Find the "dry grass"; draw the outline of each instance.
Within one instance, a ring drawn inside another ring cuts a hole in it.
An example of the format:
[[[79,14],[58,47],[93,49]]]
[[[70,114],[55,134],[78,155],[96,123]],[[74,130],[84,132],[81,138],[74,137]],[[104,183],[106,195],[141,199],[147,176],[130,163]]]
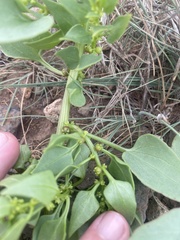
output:
[[[134,140],[140,135],[148,132],[164,136],[164,127],[159,125],[156,121],[139,116],[139,111],[145,111],[154,115],[163,114],[164,118],[171,124],[179,122],[180,118],[178,112],[179,103],[180,75],[180,34],[179,30],[180,16],[180,3],[174,1],[130,0],[132,1],[121,1],[114,14],[109,19],[105,18],[107,22],[111,22],[116,15],[120,15],[128,12],[132,14],[132,21],[125,35],[119,41],[112,45],[108,44],[105,39],[101,44],[104,49],[104,61],[94,68],[89,71],[89,77],[95,76],[99,76],[99,68],[102,74],[110,77],[115,76],[117,82],[115,90],[112,93],[108,103],[103,107],[99,108],[95,108],[94,113],[96,120],[95,125],[93,125],[93,131],[98,129],[100,133],[106,131],[107,136],[112,139],[115,137],[121,144],[128,139]],[[112,128],[112,117],[115,120]],[[109,131],[107,131],[107,124],[109,124]],[[109,122],[104,120],[110,118]],[[104,82],[107,80],[104,77]]]

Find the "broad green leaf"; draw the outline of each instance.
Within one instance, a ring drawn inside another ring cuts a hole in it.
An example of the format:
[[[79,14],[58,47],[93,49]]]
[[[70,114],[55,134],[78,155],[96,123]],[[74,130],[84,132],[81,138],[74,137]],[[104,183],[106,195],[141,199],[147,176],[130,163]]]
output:
[[[29,145],[20,145],[20,154],[18,159],[16,163],[13,168],[16,169],[23,169],[24,171],[25,167],[25,164],[28,162],[31,155],[31,152],[28,146]]]
[[[174,154],[175,152],[177,156],[180,160],[180,135],[176,135],[173,140],[172,145],[172,149],[174,152]]]
[[[116,5],[118,2],[118,0],[105,0],[100,2],[103,2],[103,5],[102,6],[105,13],[110,13],[114,10]]]
[[[54,23],[53,18],[50,16],[43,16],[37,20],[33,20],[22,12],[22,9],[19,1],[17,5],[16,0],[0,0],[0,44],[5,44],[15,42],[21,42],[25,40],[31,39],[41,34],[46,32],[51,28]],[[27,11],[28,13],[28,8]]]
[[[62,59],[65,63],[69,69],[75,69],[79,63],[79,53],[78,48],[77,48],[73,46],[70,46],[66,48],[58,51],[57,53],[56,51],[56,55]]]
[[[39,232],[39,234],[37,240],[51,239],[56,240],[60,240],[58,239],[65,240],[66,240],[67,230],[66,231],[67,225],[67,217],[69,209],[69,204],[66,204],[65,208],[63,211],[63,212],[59,218],[48,220],[43,223]]]
[[[54,214],[49,214],[51,215],[43,215],[39,217],[41,218],[39,218],[37,223],[34,229],[33,228],[33,233],[32,240],[39,240],[38,237],[39,237],[39,233],[41,230],[41,226],[42,228],[43,224],[49,220],[54,219]]]
[[[58,239],[65,240],[66,238],[66,220],[67,220],[65,215],[63,215],[57,219],[51,220],[46,221],[43,225],[38,236],[37,240],[51,239],[56,240],[60,240]]]
[[[24,43],[27,45],[35,49],[42,50],[47,50],[51,49],[57,45],[58,45],[60,41],[59,38],[63,36],[62,32],[60,31],[58,31],[53,34],[50,34],[49,32],[48,36],[40,38],[40,39]]]
[[[3,236],[8,230],[8,229],[10,226],[11,225],[10,222],[6,221],[7,222],[3,221],[0,221],[0,240],[2,235]]]
[[[174,151],[170,147],[157,137],[153,135],[148,134],[140,137],[137,141],[132,149],[130,149],[123,153],[122,157],[129,166],[131,170],[143,184],[156,191],[168,197],[177,201],[180,201],[180,190],[179,186],[180,178],[180,159]]]
[[[135,216],[136,210],[136,205],[135,194],[133,189],[131,185],[127,182],[125,182],[117,180],[111,180],[104,190],[104,195],[107,201],[112,207],[115,210],[122,214],[130,224],[133,222]]]
[[[89,157],[90,153],[90,151],[86,144],[81,144],[78,148],[76,154],[74,158],[74,164],[77,165],[81,163]],[[81,166],[77,169],[73,175],[77,176],[75,177],[84,178],[85,176],[88,164],[88,162],[87,162]]]
[[[32,240],[39,240],[39,234],[44,223],[45,223],[50,220],[53,220],[59,218],[59,214],[62,208],[63,204],[64,203],[60,203],[57,207],[54,213],[53,214],[43,215],[39,217],[41,218],[39,218],[37,223],[33,231],[33,233]]]
[[[81,44],[90,44],[91,42],[91,37],[90,33],[85,30],[85,28],[83,28],[80,24],[76,24],[78,25],[75,25],[68,31],[64,37],[60,38],[60,40],[65,40],[70,41]]]
[[[36,226],[41,214],[41,212],[44,207],[45,206],[41,204],[37,204],[34,208],[34,210],[31,218],[28,222],[29,225],[33,227],[35,227]]]
[[[13,174],[15,175],[11,175],[6,178],[4,178],[4,179],[0,181],[0,186],[7,187],[9,187],[20,182],[27,177],[21,174],[15,174],[17,175]]]
[[[9,198],[5,196],[0,196],[0,219],[5,217],[9,215],[10,212],[12,207],[10,203],[10,198]]]
[[[72,15],[68,8],[64,8],[66,7],[62,5],[62,1],[61,1],[58,3],[54,2],[50,0],[43,0],[43,1],[46,5],[48,8],[48,9],[53,16],[58,25],[64,34],[71,28],[76,24],[78,24],[78,22],[74,15]],[[71,6],[72,8],[72,4],[71,2]]]
[[[32,60],[40,62],[42,61],[42,58],[40,57],[39,50],[37,49],[31,48],[33,47],[28,46],[22,42],[15,42],[17,43],[13,43],[1,44],[0,48],[4,54],[10,57],[16,58],[20,58],[25,59]]]
[[[80,107],[84,106],[86,102],[86,99],[83,93],[82,86],[81,82],[77,81],[78,80],[73,80],[69,85],[68,83],[67,90],[68,88],[70,102],[73,106]]]
[[[63,177],[68,174],[75,171],[77,168],[78,167],[74,165],[70,165],[66,167],[64,169],[58,173],[57,177],[60,178],[58,177]]]
[[[113,26],[109,25],[101,25],[99,26],[94,26],[92,27],[93,37],[97,36],[100,35],[98,36],[103,35],[107,35],[110,30],[113,29]]]
[[[65,145],[63,144],[69,140],[75,140],[75,142],[78,142],[81,138],[81,136],[77,133],[72,133],[70,134],[52,134],[48,145],[44,152],[45,152],[52,147],[63,146]],[[69,148],[69,145],[68,146]]]
[[[76,146],[76,150],[77,149],[79,145],[80,145],[83,140],[83,136],[81,139],[80,134],[77,133],[79,137],[78,139],[70,138],[69,138],[67,142],[66,140],[66,145],[67,147],[71,147]],[[75,151],[73,154],[73,160],[74,158]],[[70,136],[72,134],[67,134],[67,136]]]
[[[138,209],[136,212],[136,213],[135,217],[130,227],[131,227],[131,232],[135,231],[138,227],[142,226],[143,222],[144,224],[144,219],[143,221],[139,215],[138,217],[138,211],[137,213]]]
[[[26,176],[30,175],[37,165],[38,164],[38,160],[36,159],[30,158],[30,164],[27,168],[22,174],[22,175],[26,177]]]
[[[99,20],[100,16],[97,12],[91,11],[87,13],[86,18],[91,19],[92,18],[96,18],[97,19],[98,18]],[[89,0],[91,1],[93,0]]]
[[[97,184],[92,190],[88,191],[80,191],[77,195],[73,204],[71,216],[70,220],[69,231],[69,237],[71,237],[74,232],[78,229],[90,219],[94,216],[97,211],[99,207],[99,203],[97,200],[95,196],[95,192],[98,186]]]
[[[18,220],[16,220],[14,224],[10,226],[6,232],[1,236],[0,237],[1,240],[8,240],[12,239],[15,240],[19,240],[20,237],[23,230],[27,224],[31,217],[30,213],[29,215],[25,215],[21,216]]]
[[[75,0],[57,0],[65,9],[69,11],[71,15],[77,19],[78,23],[82,24],[80,25],[85,25],[85,24],[87,21],[86,15],[91,9],[90,5],[88,0],[79,0],[81,1]],[[75,26],[75,23],[74,24]]]
[[[138,228],[134,232],[130,238],[130,240],[145,240],[143,239],[150,240],[161,240],[159,239],[166,240],[176,240],[180,239],[180,227],[179,229],[180,223],[180,209],[176,208],[164,214],[158,218],[157,219],[145,224],[142,226]]]
[[[131,14],[127,14],[122,16],[117,17],[113,23],[112,22],[112,27],[110,31],[109,30],[107,40],[109,43],[113,43],[119,39],[120,39],[120,38],[125,32],[129,24],[131,18]]]
[[[100,61],[101,61],[102,57],[101,55],[91,54],[86,54],[82,55],[82,56],[80,60],[79,65],[77,68],[77,70],[82,70],[87,68],[95,64]]]
[[[39,161],[38,165],[36,167],[33,171],[33,173],[41,172],[46,170],[50,170],[52,171],[54,175],[56,175],[68,166],[73,164],[73,160],[72,156],[73,148],[69,148],[61,146],[62,147],[53,147],[45,151],[45,153],[44,153]]]
[[[20,196],[28,198],[33,198],[37,200],[43,204],[47,206],[53,199],[57,193],[58,191],[58,187],[56,183],[56,181],[51,171],[45,171],[39,173],[28,176],[21,181],[16,183],[1,191],[1,195]]]
[[[108,152],[108,155],[111,159],[111,161],[108,167],[108,169],[112,176],[117,180],[126,181],[124,182],[129,182],[133,188],[133,189],[135,188],[134,183],[133,177],[131,172],[127,164],[125,163],[116,156]]]

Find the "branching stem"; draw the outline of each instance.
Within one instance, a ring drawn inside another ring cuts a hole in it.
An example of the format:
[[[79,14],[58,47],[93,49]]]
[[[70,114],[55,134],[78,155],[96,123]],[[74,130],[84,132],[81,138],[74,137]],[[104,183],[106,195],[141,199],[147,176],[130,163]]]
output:
[[[129,150],[118,145],[108,141],[109,140],[106,140],[95,135],[88,133],[87,132],[87,136],[92,139],[97,141],[98,142],[106,145],[113,148],[114,149],[119,150],[117,151],[124,152],[126,151]]]

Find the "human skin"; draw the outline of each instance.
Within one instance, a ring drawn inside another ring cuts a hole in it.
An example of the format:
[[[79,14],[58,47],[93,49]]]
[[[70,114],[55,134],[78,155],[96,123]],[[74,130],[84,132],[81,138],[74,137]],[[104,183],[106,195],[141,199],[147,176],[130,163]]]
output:
[[[90,226],[87,230],[83,235],[80,240],[127,240],[129,237],[129,227],[127,222],[123,216],[118,213],[114,211],[109,211],[102,214],[98,217],[96,219]]]
[[[90,226],[83,235],[80,239],[81,240],[128,240],[129,236],[129,227],[127,222],[122,215],[114,211],[109,211],[102,214],[98,217],[96,219]],[[7,173],[12,167],[16,162],[20,152],[20,147],[17,139],[10,133],[4,132],[0,132],[0,179],[3,179]]]
[[[0,133],[0,179],[4,178],[7,173],[16,162],[17,159],[19,155],[20,149],[19,143],[18,142],[16,138],[10,133],[6,132],[7,133],[1,132]]]

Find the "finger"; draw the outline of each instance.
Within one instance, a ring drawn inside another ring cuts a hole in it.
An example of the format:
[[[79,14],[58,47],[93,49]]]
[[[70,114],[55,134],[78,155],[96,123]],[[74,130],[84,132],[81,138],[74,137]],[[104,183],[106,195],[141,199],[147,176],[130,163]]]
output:
[[[0,132],[0,179],[2,179],[7,173],[17,160],[18,156],[19,156],[20,148],[19,144],[16,138],[11,133],[5,132]]]
[[[116,212],[112,211],[108,211],[100,215],[90,226],[84,234],[80,239],[81,240],[127,240],[129,237],[129,226],[127,222],[123,216]]]

